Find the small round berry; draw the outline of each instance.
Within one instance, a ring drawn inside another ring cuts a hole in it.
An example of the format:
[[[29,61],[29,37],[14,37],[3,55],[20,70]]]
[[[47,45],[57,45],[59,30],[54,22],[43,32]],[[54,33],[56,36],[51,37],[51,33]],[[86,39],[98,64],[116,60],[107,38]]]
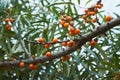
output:
[[[64,26],[66,28],[70,27],[69,26],[69,23],[65,23]]]
[[[22,67],[26,66],[25,65],[25,63],[24,62],[20,62],[19,66]]]
[[[34,69],[34,64],[30,63],[32,64],[29,64],[29,68],[32,69]]]
[[[75,34],[80,34],[80,29],[76,29],[75,32]]]
[[[52,45],[48,43],[46,45],[45,43],[45,48],[48,48]]]
[[[105,19],[107,22],[113,19],[112,18],[110,15],[109,16],[108,14],[105,18]]]
[[[97,43],[93,40],[91,40],[90,43],[91,46],[95,46],[96,44]]]
[[[58,43],[58,39],[56,38],[55,37],[52,41],[54,42],[52,43]]]
[[[51,57],[52,56],[51,52],[46,52],[45,56],[46,54],[46,57]]]
[[[44,39],[43,38],[39,38],[38,41],[39,43],[43,43],[44,41]]]
[[[75,28],[74,27],[70,27],[70,32],[74,32],[73,33],[75,32]]]
[[[6,25],[6,29],[9,31],[11,31],[11,27],[8,23],[8,25]]]
[[[67,20],[70,21],[72,21],[72,17],[71,16],[67,16]]]
[[[67,42],[62,42],[62,46],[67,46]]]
[[[60,25],[61,24],[63,27],[66,22],[65,21],[61,21]]]
[[[98,19],[94,18],[93,17],[92,22],[97,22],[97,20]]]

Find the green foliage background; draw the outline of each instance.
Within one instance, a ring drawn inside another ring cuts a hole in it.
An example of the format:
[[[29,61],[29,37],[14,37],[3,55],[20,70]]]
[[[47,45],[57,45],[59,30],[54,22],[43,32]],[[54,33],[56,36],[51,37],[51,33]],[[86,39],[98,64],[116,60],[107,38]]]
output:
[[[25,59],[27,58],[22,47],[20,43],[21,39],[23,43],[30,54],[30,55],[41,56],[45,54],[45,52],[49,50],[53,53],[58,52],[58,51],[63,49],[60,44],[54,45],[52,45],[50,49],[48,49],[44,48],[44,45],[33,44],[25,41],[23,40],[28,40],[35,41],[40,37],[44,37],[46,42],[50,42],[54,37],[58,37],[60,39],[58,40],[76,39],[80,37],[76,35],[77,36],[70,37],[68,33],[69,31],[65,28],[63,28],[60,24],[59,25],[61,16],[60,13],[62,11],[67,15],[72,16],[73,18],[74,23],[75,27],[80,29],[81,30],[81,34],[84,34],[89,32],[97,26],[99,24],[93,24],[92,22],[88,24],[85,24],[79,13],[79,12],[76,7],[78,7],[72,2],[75,0],[40,0],[36,1],[39,3],[34,2],[35,0],[30,1],[28,0],[0,0],[0,60],[1,62],[6,61],[10,61],[14,59],[14,58],[21,59]],[[10,70],[5,70],[2,68],[0,68],[0,79],[3,80],[18,80],[16,79],[23,80],[29,80],[27,79],[34,80],[71,80],[104,80],[108,80],[115,79],[115,80],[119,79],[117,75],[119,73],[120,65],[120,51],[119,47],[120,43],[120,37],[119,33],[120,29],[119,26],[112,29],[107,32],[107,36],[103,37],[102,36],[102,35],[97,36],[98,40],[99,38],[99,42],[96,46],[92,47],[87,43],[81,47],[81,48],[70,54],[72,57],[69,61],[63,62],[62,62],[58,59],[46,62],[43,64],[38,64],[39,68],[38,70],[30,70],[27,65],[25,68],[21,68],[18,66],[10,66]],[[7,17],[11,17],[15,19],[15,21],[12,25],[12,31],[7,31],[5,25],[6,25],[5,20]],[[105,19],[104,21],[105,15],[101,13],[103,13],[102,8],[97,15],[100,21],[100,23],[105,24]],[[80,0],[76,0],[80,6],[82,4]],[[87,0],[86,3],[87,5],[92,0]],[[119,14],[114,13],[118,18]],[[119,7],[119,4],[116,6]]]

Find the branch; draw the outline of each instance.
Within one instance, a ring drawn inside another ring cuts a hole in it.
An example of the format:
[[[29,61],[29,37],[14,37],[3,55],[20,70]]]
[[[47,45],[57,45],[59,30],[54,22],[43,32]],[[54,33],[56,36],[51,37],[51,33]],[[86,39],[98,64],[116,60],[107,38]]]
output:
[[[70,48],[67,49],[63,51],[58,52],[53,54],[51,58],[49,58],[45,56],[38,57],[34,59],[30,58],[29,59],[21,60],[25,62],[25,64],[35,63],[49,61],[54,59],[59,58],[66,55],[71,53],[78,49],[88,41],[90,41],[90,40],[98,35],[99,35],[106,32],[107,31],[116,26],[120,24],[120,18],[115,18],[117,19],[114,19],[107,23],[103,24],[99,26],[93,30],[91,30],[93,31],[88,33],[84,35],[83,35],[76,41],[75,45],[74,45]],[[12,66],[10,65],[14,66],[18,66],[20,62],[19,60],[15,60],[17,61],[12,61],[0,62],[0,66]]]

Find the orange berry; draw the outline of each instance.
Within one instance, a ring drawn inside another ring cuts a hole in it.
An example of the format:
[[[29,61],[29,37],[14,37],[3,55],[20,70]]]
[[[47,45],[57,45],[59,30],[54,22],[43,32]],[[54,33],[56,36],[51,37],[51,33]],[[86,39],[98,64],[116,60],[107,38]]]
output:
[[[75,28],[74,27],[70,27],[70,32],[74,32],[73,33],[75,32]]]
[[[108,15],[105,17],[105,19],[107,22],[113,19],[112,18],[112,17]]]
[[[94,18],[93,17],[92,22],[96,22],[97,20],[98,19]]]
[[[95,12],[93,11],[89,13],[91,14],[89,15],[95,15]]]
[[[48,43],[46,45],[45,43],[45,48],[48,48],[52,45]]]
[[[44,39],[43,38],[39,38],[38,41],[39,43],[43,43],[44,41]]]
[[[91,13],[89,12],[85,15],[90,16],[91,16]]]
[[[66,57],[66,60],[68,60],[72,57],[69,55],[64,56]]]
[[[34,59],[35,59],[35,55],[30,56]]]
[[[64,26],[66,28],[70,27],[69,26],[69,23],[65,23]]]
[[[22,67],[26,66],[25,65],[25,63],[24,62],[20,62],[19,66]]]
[[[85,13],[88,13],[89,11],[89,9],[84,10]]]
[[[52,56],[51,52],[46,52],[45,56],[46,54],[46,57],[51,57]]]
[[[9,31],[11,31],[11,27],[8,23],[8,25],[6,25],[6,29]]]
[[[67,16],[67,20],[70,21],[72,21],[72,17],[71,16]]]
[[[34,64],[30,63],[32,64],[29,64],[29,68],[32,69],[34,69]]]
[[[60,25],[61,24],[63,27],[66,22],[65,21],[61,21]]]
[[[90,43],[91,46],[95,46],[96,42],[93,40],[91,40]]]
[[[88,16],[84,15],[81,17],[85,20],[87,17]]]
[[[64,55],[62,58],[61,56],[61,61],[66,61],[66,59]]]
[[[67,42],[62,42],[62,46],[67,46]]]
[[[7,22],[10,22],[10,20],[11,19],[7,18],[6,17],[5,22],[9,23]]]
[[[94,6],[96,7],[94,8],[100,8],[98,9],[102,8],[102,6],[98,4]]]
[[[38,67],[35,63],[33,67],[34,71],[36,69],[38,69]]]
[[[8,19],[11,21],[9,22],[14,22],[14,19],[12,18]]]
[[[75,34],[75,32],[69,32],[70,37],[71,36],[74,36]]]
[[[88,23],[91,22],[87,19],[86,18],[85,23]]]
[[[52,41],[54,42],[52,43],[57,43],[58,41],[57,37],[56,39],[55,37]]]
[[[75,34],[80,34],[80,29],[76,29],[75,32]]]
[[[75,43],[73,42],[75,41],[71,40],[68,42],[72,45]]]
[[[71,41],[67,42],[68,47],[72,47],[74,45],[74,41],[73,40],[69,40]]]

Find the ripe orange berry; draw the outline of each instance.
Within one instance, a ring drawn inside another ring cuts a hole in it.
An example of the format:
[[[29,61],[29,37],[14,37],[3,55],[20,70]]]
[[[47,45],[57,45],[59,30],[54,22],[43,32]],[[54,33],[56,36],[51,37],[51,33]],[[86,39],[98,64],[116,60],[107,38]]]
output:
[[[61,56],[61,61],[66,61],[66,59],[64,55],[62,58]]]
[[[95,15],[95,12],[93,11],[89,13],[91,14],[89,15]]]
[[[92,22],[96,22],[97,20],[98,19],[94,18],[93,17]]]
[[[93,40],[91,40],[90,43],[91,46],[95,46],[96,42]]]
[[[71,36],[74,36],[75,34],[75,32],[69,32],[70,37]]]
[[[44,41],[44,39],[43,38],[39,38],[38,41],[39,43],[43,43]]]
[[[46,54],[44,54],[48,57],[51,57],[52,56],[51,52],[46,52]]]
[[[10,20],[11,19],[7,18],[5,20],[6,23],[10,22]]]
[[[89,11],[89,9],[84,10],[85,13],[88,13]]]
[[[74,27],[70,27],[70,32],[74,32],[73,33],[75,32],[75,28]]]
[[[71,40],[68,42],[72,45],[74,45],[74,41],[72,40]]]
[[[73,40],[69,40],[71,41],[67,42],[68,47],[72,47],[74,45],[74,41]]]
[[[9,22],[14,22],[14,19],[12,18],[8,19],[11,21]]]
[[[65,21],[61,21],[60,25],[61,24],[63,27],[66,22]]]
[[[65,23],[64,26],[66,28],[70,27],[69,26],[69,23]]]
[[[30,63],[32,64],[29,64],[29,68],[32,69],[34,69],[34,64]]]
[[[48,43],[46,45],[45,43],[45,48],[48,48],[52,45]]]
[[[35,59],[35,55],[30,56],[34,59]]]
[[[38,69],[38,67],[35,63],[33,67],[34,71],[36,69]]]
[[[62,42],[62,46],[67,46],[67,42]]]
[[[88,23],[91,22],[87,19],[86,18],[85,23]]]
[[[72,21],[72,17],[71,16],[67,16],[67,20],[70,21]]]
[[[85,20],[87,17],[88,16],[84,15],[81,17]]]
[[[91,16],[91,13],[89,12],[85,15],[90,16]]]
[[[8,23],[8,25],[6,25],[6,29],[9,31],[11,31],[11,27]]]
[[[54,42],[52,43],[57,43],[58,41],[57,37],[56,39],[55,37],[52,41]]]
[[[24,62],[20,62],[19,66],[22,67],[26,66],[25,65],[25,63]]]
[[[72,57],[69,55],[64,56],[66,57],[66,60],[68,60]]]
[[[110,15],[109,16],[108,14],[105,18],[105,19],[107,22],[113,19],[112,18]]]
[[[80,29],[76,29],[75,32],[75,34],[80,34]]]

